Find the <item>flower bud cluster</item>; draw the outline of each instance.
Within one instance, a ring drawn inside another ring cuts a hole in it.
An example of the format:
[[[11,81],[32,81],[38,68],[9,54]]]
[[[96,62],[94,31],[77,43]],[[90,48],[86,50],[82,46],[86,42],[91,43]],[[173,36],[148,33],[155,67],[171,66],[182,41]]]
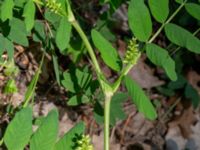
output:
[[[94,149],[92,143],[91,145],[91,140],[89,136],[90,135],[81,135],[81,139],[78,140],[76,144],[77,144],[76,149],[74,150],[93,150]]]
[[[61,3],[59,3],[55,0],[47,0],[45,6],[50,9],[50,10],[56,14],[61,15],[63,15],[63,12],[61,7]]]
[[[134,37],[131,41],[130,39],[127,49],[127,51],[124,58],[123,63],[126,64],[130,64],[128,63],[135,64],[136,64],[141,54],[139,50],[139,45],[138,45],[136,40]]]

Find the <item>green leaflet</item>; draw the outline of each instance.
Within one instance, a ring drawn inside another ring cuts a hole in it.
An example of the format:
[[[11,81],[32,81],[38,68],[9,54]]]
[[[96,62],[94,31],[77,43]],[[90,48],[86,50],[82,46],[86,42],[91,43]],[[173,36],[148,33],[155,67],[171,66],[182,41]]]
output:
[[[9,23],[9,24],[11,27],[10,31],[8,35],[8,38],[12,40],[12,41],[16,43],[24,46],[28,46],[29,45],[27,37],[27,33],[26,28],[24,22],[19,19],[15,18],[13,18]]]
[[[175,0],[176,2],[180,4],[183,3],[183,0]]]
[[[165,26],[165,32],[168,39],[173,43],[177,45],[185,48],[192,52],[199,54],[200,52],[200,40],[196,37],[190,33],[190,32],[179,26],[171,23],[170,23]]]
[[[5,38],[5,49],[7,52],[10,60],[13,59],[14,55],[14,45],[13,44],[9,39]]]
[[[157,65],[165,69],[166,72],[170,79],[174,81],[177,80],[177,76],[175,70],[175,63],[174,61],[170,56],[166,50],[154,44],[147,44],[146,46],[146,50],[148,58],[156,65]]]
[[[54,148],[54,150],[74,150],[73,147],[74,145],[75,147],[75,143],[73,142],[74,138],[76,138],[77,135],[79,135],[83,134],[85,130],[85,126],[83,122],[78,123],[76,126],[75,126],[60,139],[56,144]]]
[[[12,42],[2,35],[0,33],[0,55],[6,50],[8,54],[10,60],[11,58],[12,60],[14,53],[14,46]]]
[[[44,14],[45,19],[49,21],[53,26],[56,30],[57,29],[59,24],[62,17],[52,12],[48,9],[47,9]]]
[[[32,133],[32,109],[28,107],[27,107],[25,108],[24,108],[17,113],[16,114],[14,118],[9,124],[6,130],[4,137],[4,141],[8,149],[9,150],[23,150],[24,148],[28,143]]]
[[[33,28],[35,20],[34,21],[35,17],[35,12],[36,10],[35,5],[33,1],[34,0],[28,0],[28,1],[25,5],[24,7],[23,16],[25,19],[26,30],[29,31],[31,31],[32,27]]]
[[[124,111],[123,110],[123,102],[128,98],[127,94],[123,93],[116,93],[112,98],[111,102],[110,117],[110,123],[113,127],[115,125],[118,120],[124,120],[126,117],[126,115]]]
[[[53,150],[53,148],[56,142],[58,131],[58,114],[57,110],[53,110],[49,112],[47,116],[42,122],[42,123],[32,137],[30,141],[30,150]]]
[[[83,71],[79,69],[76,69],[74,72],[70,69],[70,72],[65,71],[63,74],[64,79],[61,82],[64,87],[69,91],[73,93],[79,93],[81,90],[83,93],[83,90],[87,89],[92,79],[91,73],[86,71]]]
[[[60,22],[59,26],[56,33],[56,43],[58,47],[61,52],[62,54],[67,47],[68,47],[71,33],[71,24],[69,23],[67,18],[66,17],[62,17],[61,21]]]
[[[96,82],[92,81],[92,77],[90,72],[86,69],[88,68],[84,68],[83,70],[77,69],[68,71],[70,72],[64,72],[63,75],[64,79],[61,82],[64,87],[71,93],[70,97],[67,103],[68,105],[72,106],[76,106],[83,103],[88,103],[90,100],[90,96],[95,92],[92,90],[95,90],[97,85],[98,85]],[[95,83],[95,87],[94,85]]]
[[[69,91],[75,93],[77,89],[76,86],[79,86],[72,81],[75,81],[71,79],[74,77],[69,74],[71,73],[65,72],[64,71],[63,76],[64,78],[61,82],[64,87]]]
[[[7,19],[11,20],[13,16],[13,10],[14,4],[13,0],[4,0],[4,1],[1,7],[1,19],[2,21],[6,21]]]
[[[68,101],[67,104],[70,106],[76,106],[82,104],[87,103],[91,100],[85,95],[80,95],[82,96],[76,95],[72,96]]]
[[[146,6],[144,3],[144,0],[131,0],[130,5],[129,3],[128,14],[128,19],[130,28],[135,36],[135,37],[141,41],[147,41],[151,35],[152,31],[152,23],[148,8]]]
[[[185,6],[186,9],[189,14],[195,18],[199,20],[200,20],[200,5],[199,5],[195,3],[186,3]]]
[[[15,6],[22,8],[23,8],[24,4],[29,0],[14,0]]]
[[[169,12],[169,0],[148,0],[148,2],[151,12],[153,16],[158,22],[163,23],[164,23],[168,16]]]
[[[139,112],[143,113],[146,118],[152,120],[156,119],[157,115],[156,111],[152,104],[139,85],[130,78],[132,77],[126,76],[124,78],[126,89],[127,87],[128,92],[131,97],[133,102],[136,106],[139,111]]]
[[[1,33],[0,35],[0,57],[3,53],[5,48],[4,42],[5,44],[5,38]]]
[[[45,43],[46,36],[45,31],[45,26],[43,22],[38,20],[35,20],[34,28],[33,39],[34,41],[38,42]]]
[[[115,48],[113,48],[113,47],[99,32],[93,29],[91,35],[92,33],[92,38],[93,42],[96,47],[100,52],[101,56],[103,60],[106,64],[107,65],[111,68],[116,71],[120,71],[122,67],[122,63],[120,58]]]
[[[192,103],[194,108],[197,108],[199,106],[200,100],[199,95],[197,90],[192,87],[193,86],[188,83],[186,87],[185,88],[184,94],[186,98],[190,99]]]

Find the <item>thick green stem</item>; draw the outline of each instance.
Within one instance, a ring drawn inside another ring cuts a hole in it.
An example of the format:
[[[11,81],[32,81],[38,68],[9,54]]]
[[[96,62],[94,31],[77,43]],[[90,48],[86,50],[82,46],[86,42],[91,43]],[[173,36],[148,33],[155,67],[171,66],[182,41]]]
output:
[[[95,55],[91,45],[90,44],[90,43],[87,38],[87,37],[80,26],[79,25],[77,21],[75,20],[71,22],[73,26],[79,34],[83,41],[87,49],[93,63],[93,65],[96,71],[98,76],[101,75],[102,75],[101,70],[97,61],[97,59]]]
[[[109,150],[109,133],[110,115],[110,103],[113,93],[113,91],[109,84],[107,82],[99,66],[98,62],[91,45],[87,37],[80,26],[76,20],[75,20],[71,22],[73,26],[79,34],[83,41],[87,49],[89,54],[92,61],[92,64],[95,69],[96,73],[104,94],[105,96],[105,100],[104,117],[104,150]]]
[[[104,115],[104,150],[109,150],[110,141],[109,138],[110,140],[109,136],[110,130],[109,132],[110,128],[109,129],[110,121],[110,105],[112,96],[111,95],[107,95],[105,96],[105,100]]]
[[[168,19],[165,23],[162,24],[162,25],[153,36],[148,42],[148,43],[152,43],[155,39],[160,33],[167,23],[168,24],[177,14],[184,6],[187,0],[183,2],[176,10]]]

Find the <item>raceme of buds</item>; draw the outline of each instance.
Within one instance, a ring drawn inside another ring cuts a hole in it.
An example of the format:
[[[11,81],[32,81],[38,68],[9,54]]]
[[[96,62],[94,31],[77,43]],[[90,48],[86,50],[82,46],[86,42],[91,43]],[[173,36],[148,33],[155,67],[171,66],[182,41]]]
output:
[[[60,15],[64,15],[64,13],[61,7],[61,3],[56,2],[56,0],[47,0],[45,6],[50,9],[50,10],[56,14]]]
[[[131,41],[130,39],[127,49],[127,51],[124,58],[123,62],[124,64],[128,64],[130,63],[134,65],[135,64],[136,64],[141,54],[138,48],[139,46],[137,43],[136,39],[134,37]]]
[[[78,140],[76,144],[77,144],[76,149],[74,150],[93,150],[94,149],[92,143],[91,145],[91,140],[89,136],[90,135],[81,135],[81,139]]]

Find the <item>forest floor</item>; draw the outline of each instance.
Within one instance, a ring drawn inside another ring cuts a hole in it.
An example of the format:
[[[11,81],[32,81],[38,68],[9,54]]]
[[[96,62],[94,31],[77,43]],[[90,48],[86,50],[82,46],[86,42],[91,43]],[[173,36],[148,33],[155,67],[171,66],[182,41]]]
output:
[[[123,109],[127,116],[124,121],[118,121],[115,126],[110,129],[111,133],[110,137],[111,141],[111,150],[193,150],[200,150],[200,111],[199,107],[195,109],[190,101],[184,98],[183,93],[183,89],[177,91],[171,96],[166,96],[167,91],[163,92],[158,92],[157,88],[168,83],[159,76],[163,73],[163,70],[149,64],[144,54],[142,56],[135,67],[131,70],[129,74],[146,92],[149,98],[153,99],[158,113],[158,118],[154,121],[150,121],[144,118],[142,114],[137,111],[135,106],[129,99],[123,103]],[[48,112],[53,108],[57,108],[59,111],[59,133],[61,136],[78,122],[82,119],[86,125],[86,131],[92,138],[92,142],[94,145],[94,150],[103,150],[103,126],[97,124],[93,116],[93,108],[89,105],[84,105],[73,107],[67,106],[66,102],[67,98],[65,89],[57,84],[54,73],[51,56],[47,54],[44,61],[34,100],[34,115],[35,117],[47,115]],[[4,75],[4,69],[6,68],[0,66],[0,135],[4,133],[2,130],[6,127],[10,120],[7,112],[13,109],[7,106],[17,107],[21,104],[28,86],[33,76],[38,68],[41,55],[34,52],[41,47],[34,43],[32,43],[30,47],[26,49],[18,45],[15,45],[15,63],[19,70],[18,74],[15,78],[18,91],[13,94],[6,94],[3,92],[9,77]],[[184,76],[193,88],[200,94],[200,56],[195,54],[194,58],[197,66],[186,66],[185,69]],[[127,18],[123,18],[124,16],[123,8],[113,16],[123,21],[120,28],[115,29],[116,34],[126,34],[127,24]],[[124,53],[127,45],[122,39],[118,38],[116,43],[112,44],[119,49],[119,53]],[[86,11],[83,16],[89,23],[93,23],[96,16],[92,12]],[[106,75],[108,77],[112,80],[113,73],[108,68],[102,64],[101,68]],[[167,41],[161,35],[155,42],[161,45],[167,45]],[[6,59],[8,55],[3,55],[2,58]],[[84,64],[89,62],[84,60]]]

